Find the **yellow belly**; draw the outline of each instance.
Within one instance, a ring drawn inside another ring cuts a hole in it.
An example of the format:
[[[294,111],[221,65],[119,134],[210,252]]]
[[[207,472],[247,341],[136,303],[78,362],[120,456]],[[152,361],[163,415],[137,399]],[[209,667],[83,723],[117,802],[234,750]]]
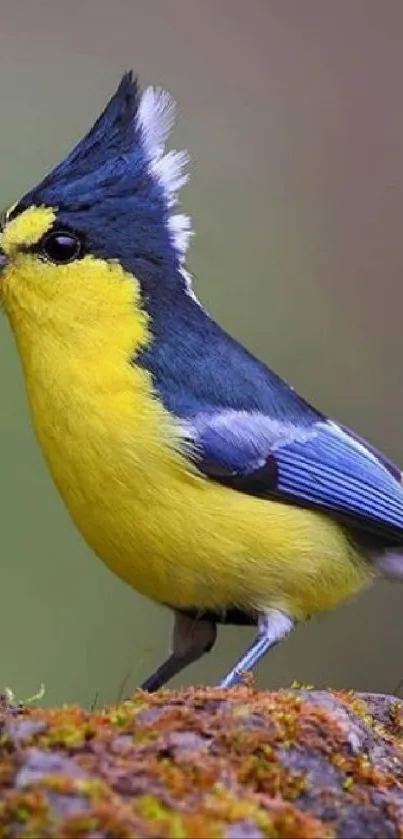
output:
[[[179,446],[169,417],[151,396],[146,374],[129,369],[132,387],[105,387],[105,398],[99,382],[70,369],[64,358],[66,382],[63,388],[60,376],[56,387],[46,387],[35,377],[28,378],[30,399],[37,433],[55,480],[76,524],[89,545],[113,571],[144,595],[173,606],[218,609],[234,606],[246,609],[282,608],[298,618],[331,608],[363,587],[370,577],[370,566],[353,548],[342,528],[322,514],[243,495],[201,478],[175,449]]]
[[[23,254],[3,277],[3,295],[23,363],[35,428],[52,474],[76,524],[91,547],[112,570],[140,592],[156,600],[179,607],[222,609],[232,606],[247,609],[283,608],[296,618],[331,608],[361,588],[370,577],[370,565],[353,548],[342,528],[323,515],[243,495],[202,478],[188,463],[179,426],[153,395],[151,378],[145,371],[131,365],[129,359],[154,340],[137,281],[117,264],[88,256],[62,269]]]

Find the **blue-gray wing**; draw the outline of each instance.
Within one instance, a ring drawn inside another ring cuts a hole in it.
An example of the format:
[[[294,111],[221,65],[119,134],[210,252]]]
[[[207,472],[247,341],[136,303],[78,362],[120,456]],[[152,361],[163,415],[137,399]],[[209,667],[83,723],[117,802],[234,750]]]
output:
[[[343,427],[323,418],[306,427],[269,417],[259,412],[217,409],[198,413],[184,421],[185,430],[195,447],[195,461],[200,471],[208,477],[242,492],[315,508],[329,513],[357,527],[377,534],[392,544],[403,544],[403,490],[400,470],[389,460],[366,442]]]

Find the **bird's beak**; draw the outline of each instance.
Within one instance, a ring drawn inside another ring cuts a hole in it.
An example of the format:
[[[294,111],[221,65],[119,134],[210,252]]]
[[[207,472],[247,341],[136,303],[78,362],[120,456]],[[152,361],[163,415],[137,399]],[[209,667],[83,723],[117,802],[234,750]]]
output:
[[[0,249],[0,274],[1,274],[7,263],[7,257],[5,253]]]

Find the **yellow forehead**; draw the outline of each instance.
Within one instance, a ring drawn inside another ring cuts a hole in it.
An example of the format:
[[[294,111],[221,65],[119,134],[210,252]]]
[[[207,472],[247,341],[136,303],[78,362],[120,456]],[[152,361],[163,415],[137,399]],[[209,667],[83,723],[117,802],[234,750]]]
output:
[[[56,218],[56,212],[52,208],[41,206],[40,207],[32,206],[7,223],[1,237],[1,245],[4,252],[8,254],[17,248],[23,246],[31,246],[37,243],[53,224]]]

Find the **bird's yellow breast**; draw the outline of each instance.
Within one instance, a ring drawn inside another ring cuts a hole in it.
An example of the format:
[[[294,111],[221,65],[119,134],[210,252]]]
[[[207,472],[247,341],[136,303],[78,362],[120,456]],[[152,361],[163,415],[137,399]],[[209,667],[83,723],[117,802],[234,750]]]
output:
[[[76,523],[90,546],[111,569],[143,594],[178,607],[221,608],[236,606],[262,609],[270,606],[284,608],[297,617],[328,609],[363,586],[370,574],[365,560],[356,553],[341,527],[323,515],[233,492],[200,476],[188,461],[179,425],[166,411],[153,393],[151,378],[146,371],[130,363],[137,350],[152,340],[152,327],[141,308],[138,284],[117,265],[87,257],[75,265],[55,270],[53,287],[51,272],[27,255],[22,262],[16,261],[4,278],[4,301],[19,346],[35,428],[53,477]]]

